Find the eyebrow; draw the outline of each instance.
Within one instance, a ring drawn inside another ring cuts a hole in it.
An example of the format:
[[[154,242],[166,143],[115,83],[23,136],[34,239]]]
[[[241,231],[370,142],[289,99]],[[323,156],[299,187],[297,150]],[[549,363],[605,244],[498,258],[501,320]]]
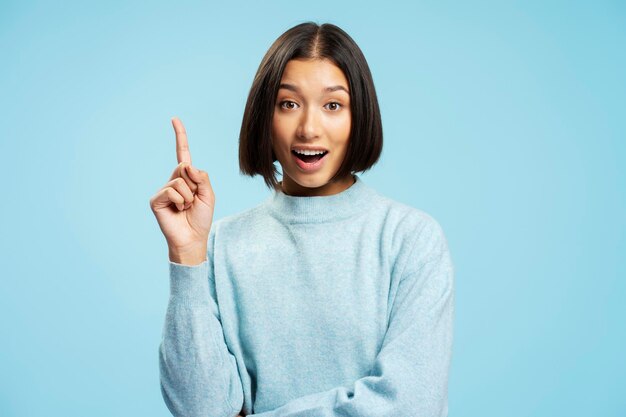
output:
[[[349,91],[344,87],[340,85],[337,85],[333,86],[325,87],[323,91],[330,92],[341,90],[349,94]],[[299,90],[297,86],[290,84],[284,83],[279,84],[279,89],[283,88],[294,92],[299,93]]]

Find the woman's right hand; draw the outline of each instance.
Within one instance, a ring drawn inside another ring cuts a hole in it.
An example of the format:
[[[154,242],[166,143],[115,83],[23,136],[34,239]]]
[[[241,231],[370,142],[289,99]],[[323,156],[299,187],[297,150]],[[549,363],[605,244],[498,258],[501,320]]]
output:
[[[171,261],[181,263],[200,264],[206,257],[206,248],[214,211],[215,198],[208,174],[204,171],[198,170],[192,167],[186,132],[182,123],[178,118],[173,118],[172,123],[176,136],[176,148],[178,164],[167,183],[150,199],[150,206],[164,235],[168,245]]]

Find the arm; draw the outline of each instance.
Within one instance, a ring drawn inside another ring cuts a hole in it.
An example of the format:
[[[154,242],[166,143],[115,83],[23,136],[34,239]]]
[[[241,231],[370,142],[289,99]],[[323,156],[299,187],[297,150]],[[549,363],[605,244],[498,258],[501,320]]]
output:
[[[168,408],[174,416],[200,416],[235,417],[242,408],[243,396],[242,386],[234,356],[229,351],[225,343],[215,296],[211,259],[210,255],[207,260],[198,265],[188,266],[169,261],[170,277],[170,295],[163,332],[163,336],[159,349],[159,362],[161,389],[162,395]]]
[[[341,386],[295,399],[274,410],[253,415],[249,417],[385,417],[389,416],[442,417],[447,416],[448,410],[447,398],[449,369],[451,360],[454,299],[453,275],[454,271],[446,240],[439,225],[433,220],[422,229],[421,237],[413,247],[404,268],[390,315],[388,329],[370,375],[362,378],[347,386]]]

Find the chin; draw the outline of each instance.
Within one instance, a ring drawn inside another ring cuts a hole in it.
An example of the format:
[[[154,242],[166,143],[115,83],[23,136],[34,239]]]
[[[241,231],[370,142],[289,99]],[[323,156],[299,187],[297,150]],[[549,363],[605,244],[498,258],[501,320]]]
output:
[[[299,178],[289,177],[296,183],[302,187],[309,188],[319,188],[324,186],[329,183],[329,179],[321,176],[317,176],[317,178]]]
[[[329,183],[330,177],[322,172],[315,173],[309,174],[298,172],[297,167],[294,175],[287,173],[288,178],[293,182],[302,187],[309,188],[319,188],[324,186]],[[285,178],[283,174],[283,181]]]

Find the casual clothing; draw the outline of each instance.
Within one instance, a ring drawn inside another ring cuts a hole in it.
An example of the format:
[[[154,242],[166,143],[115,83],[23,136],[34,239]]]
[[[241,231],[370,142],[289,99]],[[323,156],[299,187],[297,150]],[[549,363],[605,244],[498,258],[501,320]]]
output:
[[[169,410],[176,416],[235,417],[239,412],[260,417],[321,417],[446,416],[448,412],[448,380],[452,349],[454,304],[454,270],[444,232],[437,221],[427,213],[382,196],[355,174],[356,183],[340,193],[329,196],[304,197],[288,196],[278,189],[259,206],[214,222],[209,236],[207,258],[201,265],[187,266],[169,261],[170,295],[159,353],[162,393]]]

